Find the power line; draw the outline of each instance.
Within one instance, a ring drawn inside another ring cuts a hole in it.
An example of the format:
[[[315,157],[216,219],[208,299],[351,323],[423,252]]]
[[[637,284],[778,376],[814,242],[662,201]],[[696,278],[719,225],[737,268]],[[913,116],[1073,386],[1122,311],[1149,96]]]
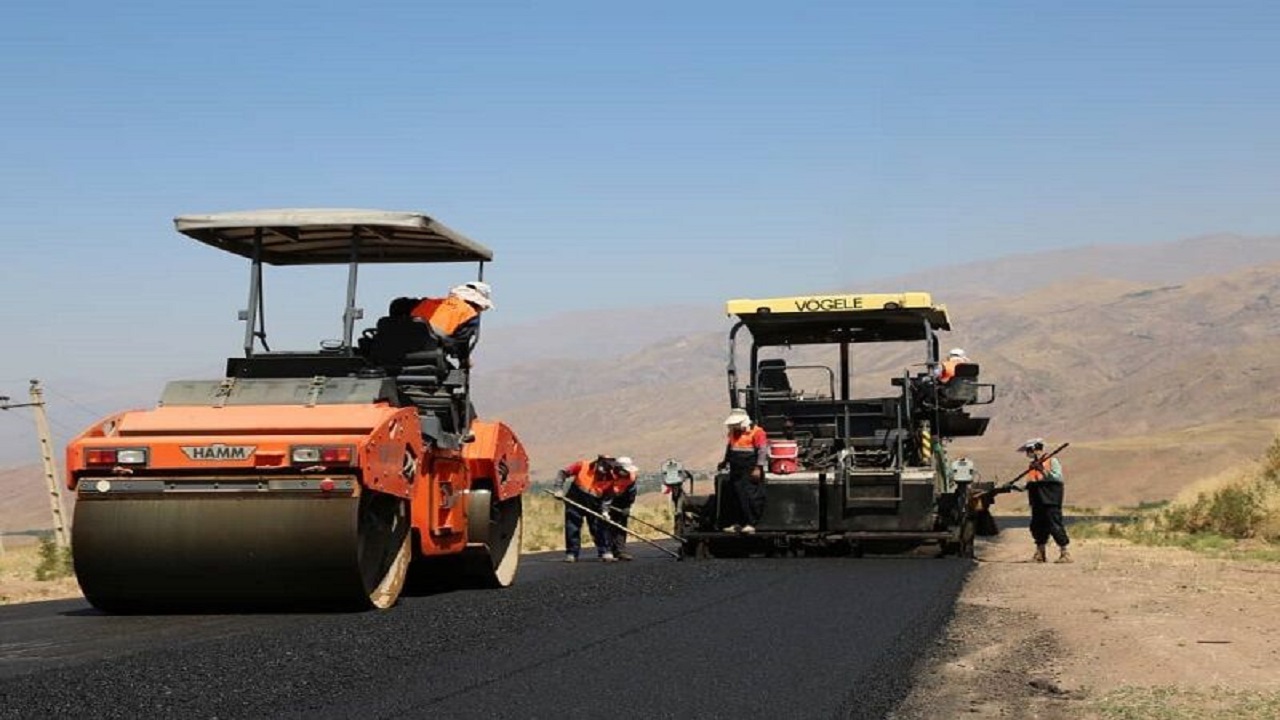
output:
[[[53,395],[66,401],[86,414],[90,416],[92,420],[96,420],[110,414],[90,407],[61,392],[46,387],[45,390]]]

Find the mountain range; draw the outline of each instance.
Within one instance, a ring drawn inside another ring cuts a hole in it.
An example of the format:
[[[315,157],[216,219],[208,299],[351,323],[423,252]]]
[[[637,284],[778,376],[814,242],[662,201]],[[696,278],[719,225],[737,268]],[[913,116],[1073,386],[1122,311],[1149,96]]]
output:
[[[1280,427],[1280,238],[1216,235],[1150,245],[1097,245],[964,263],[842,288],[811,287],[797,277],[794,293],[927,291],[949,308],[953,329],[942,342],[963,348],[982,366],[982,380],[997,384],[997,403],[978,411],[993,418],[987,436],[955,442],[953,452],[973,456],[990,476],[1011,477],[1021,469],[1013,448],[1027,436],[1073,442],[1063,459],[1072,473],[1072,501],[1087,504],[1123,504],[1171,497],[1186,483],[1255,457]],[[476,359],[475,398],[481,415],[509,421],[529,448],[535,477],[546,478],[571,460],[601,452],[630,455],[648,469],[670,456],[697,468],[710,468],[722,452],[722,420],[728,409],[725,368],[731,319],[716,307],[663,305],[659,300],[651,307],[614,310],[583,309],[535,323],[486,328]],[[48,503],[38,469],[29,465],[0,472],[0,530],[22,530],[48,516]],[[919,347],[859,348],[853,355],[858,390],[889,393],[888,378],[923,359]],[[150,404],[137,390],[103,387],[76,393],[79,398],[130,398],[121,407]],[[1,437],[8,457],[35,457],[29,431]],[[63,429],[84,424],[89,413],[82,417],[53,418]],[[811,351],[796,351],[795,360],[830,361]],[[749,282],[739,296],[753,297]]]

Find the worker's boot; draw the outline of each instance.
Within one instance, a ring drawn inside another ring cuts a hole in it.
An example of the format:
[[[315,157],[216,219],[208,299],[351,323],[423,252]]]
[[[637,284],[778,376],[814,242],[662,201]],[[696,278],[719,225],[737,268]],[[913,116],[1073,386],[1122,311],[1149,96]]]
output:
[[[1057,563],[1072,563],[1073,560],[1066,546],[1060,546],[1060,555],[1056,562]]]
[[[1046,545],[1037,545],[1035,553],[1031,561],[1037,563],[1042,563],[1046,562]]]

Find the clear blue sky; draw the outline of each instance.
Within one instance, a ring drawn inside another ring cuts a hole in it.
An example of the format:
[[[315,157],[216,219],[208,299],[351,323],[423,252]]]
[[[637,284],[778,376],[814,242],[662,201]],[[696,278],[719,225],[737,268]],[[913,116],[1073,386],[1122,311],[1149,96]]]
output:
[[[548,2],[219,2],[20,2],[7,4],[0,25],[0,202],[5,348],[0,360],[0,392],[21,393],[25,376],[127,383],[183,368],[212,367],[238,347],[246,273],[242,264],[172,233],[174,214],[278,206],[345,206],[425,210],[495,249],[496,322],[521,322],[580,307],[692,302],[847,285],[960,259],[1079,244],[1162,241],[1213,231],[1280,232],[1280,3],[1002,2]],[[342,283],[333,273],[285,281],[271,275],[272,335],[297,348],[334,333]],[[361,299],[372,315],[395,294],[439,292],[458,278],[452,269],[375,272]]]

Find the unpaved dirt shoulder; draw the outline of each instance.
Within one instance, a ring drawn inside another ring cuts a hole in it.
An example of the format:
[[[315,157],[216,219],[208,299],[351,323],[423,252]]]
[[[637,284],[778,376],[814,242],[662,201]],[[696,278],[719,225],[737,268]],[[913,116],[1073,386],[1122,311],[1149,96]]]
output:
[[[1030,564],[1032,546],[1025,529],[1011,529],[978,547],[979,561],[962,592],[951,623],[918,670],[913,691],[892,716],[901,720],[965,714],[975,717],[1045,718],[1196,717],[1200,709],[1238,709],[1237,716],[1264,717],[1280,704],[1280,606],[1280,564],[1208,558],[1182,549],[1144,547],[1118,541],[1088,540],[1074,543],[1075,564]]]

